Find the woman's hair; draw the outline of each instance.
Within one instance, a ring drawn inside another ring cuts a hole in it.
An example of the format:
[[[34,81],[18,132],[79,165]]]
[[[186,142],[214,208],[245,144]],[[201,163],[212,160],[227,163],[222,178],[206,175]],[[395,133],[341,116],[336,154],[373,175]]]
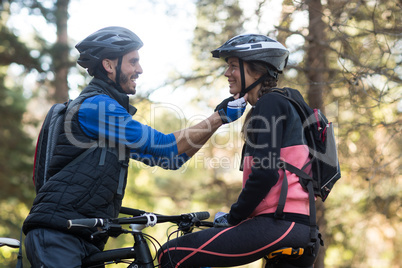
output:
[[[277,85],[277,79],[271,76],[267,76],[267,78],[261,82],[261,87],[258,92],[258,98],[270,92],[271,92],[272,88],[276,87]],[[266,64],[262,62],[254,61],[248,61],[247,64],[248,67],[246,71],[249,73],[257,74],[261,74],[262,75],[266,73],[268,68]],[[247,113],[246,118],[241,131],[244,140],[248,139],[247,127],[251,120],[251,115],[254,109],[254,107]]]

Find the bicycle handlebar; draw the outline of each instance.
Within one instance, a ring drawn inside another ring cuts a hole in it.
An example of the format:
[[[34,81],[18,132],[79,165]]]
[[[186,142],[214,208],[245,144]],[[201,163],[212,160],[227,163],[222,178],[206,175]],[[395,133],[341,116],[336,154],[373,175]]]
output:
[[[16,239],[3,237],[0,237],[0,247],[4,246],[8,246],[12,248],[19,248],[20,246],[20,241]]]
[[[73,227],[86,227],[90,228],[95,227],[103,227],[105,222],[104,219],[98,218],[88,218],[86,219],[80,219],[68,220],[68,224],[67,228],[69,229]]]
[[[146,211],[136,209],[125,207],[121,207],[120,209],[120,213],[129,215],[134,216],[138,216],[142,215],[146,213]]]
[[[106,219],[98,218],[76,219],[68,220],[67,228],[70,229],[74,227],[86,227],[90,228],[95,227],[102,227],[110,222],[118,224],[146,224],[152,226],[157,223],[170,222],[177,222],[186,221],[188,222],[205,220],[209,218],[210,216],[209,212],[204,211],[202,212],[196,212],[170,216],[147,213],[140,216],[126,218]]]

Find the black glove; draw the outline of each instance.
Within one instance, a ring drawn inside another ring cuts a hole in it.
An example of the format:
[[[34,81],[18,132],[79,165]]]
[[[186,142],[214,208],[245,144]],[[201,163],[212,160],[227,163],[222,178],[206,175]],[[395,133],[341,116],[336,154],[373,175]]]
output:
[[[229,123],[234,121],[241,117],[243,114],[245,110],[247,103],[243,97],[238,99],[234,99],[234,97],[229,97],[221,102],[215,109],[214,111],[219,113],[220,116],[223,124]]]
[[[214,227],[228,227],[232,226],[232,225],[228,223],[228,213],[219,212],[217,213],[216,214],[214,220]]]

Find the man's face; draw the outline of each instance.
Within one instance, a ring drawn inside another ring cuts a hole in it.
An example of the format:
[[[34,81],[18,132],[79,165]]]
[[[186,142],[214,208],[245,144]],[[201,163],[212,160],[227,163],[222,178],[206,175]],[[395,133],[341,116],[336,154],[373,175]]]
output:
[[[124,55],[122,59],[121,70],[120,74],[119,83],[124,92],[128,94],[136,94],[136,80],[143,71],[141,66],[139,62],[139,54],[137,49],[133,51],[128,53]],[[112,62],[114,62],[115,71],[118,63],[117,59]],[[117,74],[114,72],[114,76]]]

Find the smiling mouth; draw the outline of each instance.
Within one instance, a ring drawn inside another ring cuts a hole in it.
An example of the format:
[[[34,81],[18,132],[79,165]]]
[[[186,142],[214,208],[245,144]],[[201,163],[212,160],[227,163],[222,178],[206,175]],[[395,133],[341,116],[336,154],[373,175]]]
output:
[[[136,81],[137,77],[133,77],[135,78],[131,78],[130,80],[132,83],[136,85]]]

